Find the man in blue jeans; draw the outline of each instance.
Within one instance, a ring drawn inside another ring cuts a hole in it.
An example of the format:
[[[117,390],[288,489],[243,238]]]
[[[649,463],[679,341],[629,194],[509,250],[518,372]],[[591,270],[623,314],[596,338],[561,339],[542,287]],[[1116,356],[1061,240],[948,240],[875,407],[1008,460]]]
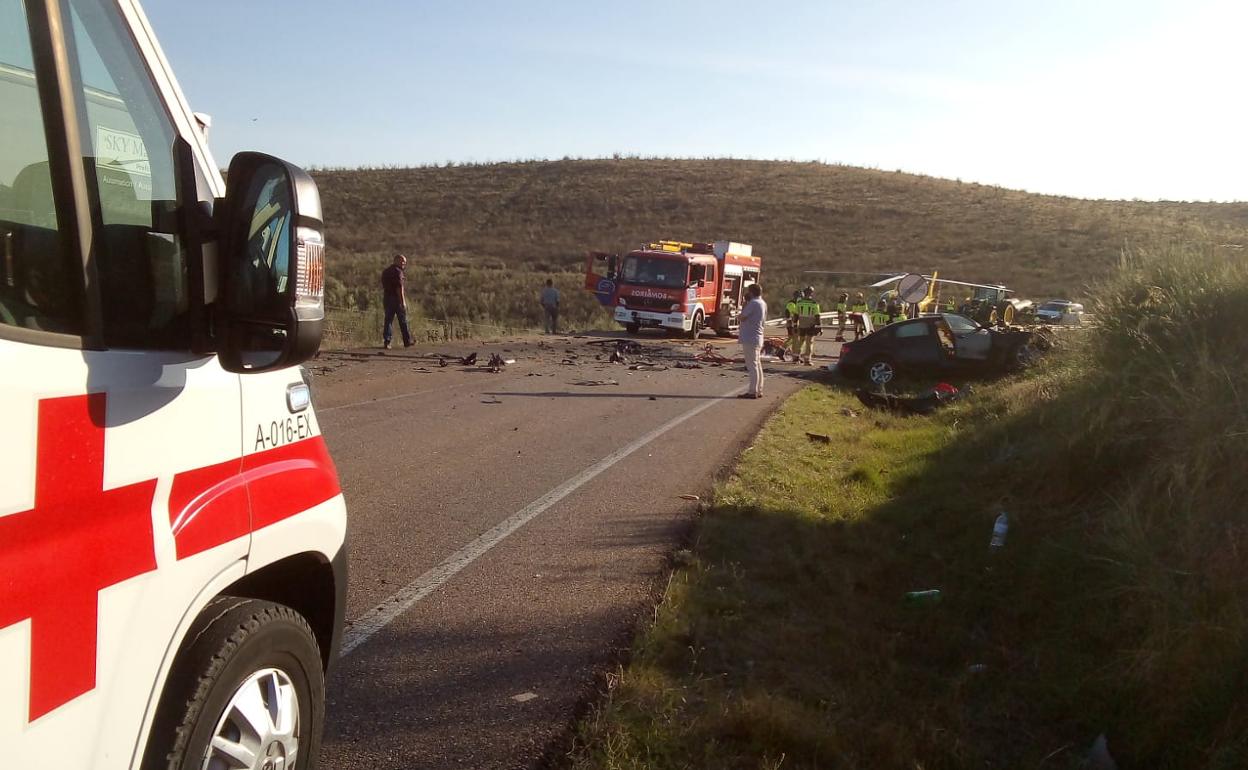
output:
[[[392,321],[397,317],[405,348],[413,344],[407,321],[406,309],[404,269],[408,261],[404,255],[396,254],[393,263],[382,272],[381,279],[383,291],[384,322],[383,333],[384,349],[390,349],[392,336]]]

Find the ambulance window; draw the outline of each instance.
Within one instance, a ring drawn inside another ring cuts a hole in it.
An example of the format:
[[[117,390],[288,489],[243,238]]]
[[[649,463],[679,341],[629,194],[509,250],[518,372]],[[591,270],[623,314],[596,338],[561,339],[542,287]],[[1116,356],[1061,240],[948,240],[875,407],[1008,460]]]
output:
[[[94,169],[94,194],[99,204],[101,226],[96,243],[105,343],[111,347],[181,349],[189,347],[189,283],[184,251],[173,222],[178,188],[173,158],[176,131],[133,40],[113,5],[85,0],[70,0],[69,23],[76,83],[81,96],[80,140],[89,169]]]
[[[81,335],[80,270],[67,239],[60,230],[52,185],[48,150],[25,9],[22,0],[0,0],[0,113],[0,230],[0,324],[31,329]]]

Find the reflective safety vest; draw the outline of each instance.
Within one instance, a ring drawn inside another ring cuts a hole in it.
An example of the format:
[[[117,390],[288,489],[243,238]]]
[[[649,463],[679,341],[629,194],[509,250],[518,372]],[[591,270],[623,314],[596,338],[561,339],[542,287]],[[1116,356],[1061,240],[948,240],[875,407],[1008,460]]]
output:
[[[888,321],[888,317],[887,313],[880,311],[874,311],[870,313],[872,321],[874,327],[881,327],[887,325]]]
[[[868,306],[864,303],[856,303],[851,306],[851,311],[857,313],[866,313],[868,310]]]
[[[838,302],[836,306],[836,310],[841,313],[847,312],[847,304],[843,302]]]
[[[820,305],[812,299],[803,298],[795,303],[800,329],[807,330],[818,328],[820,324],[819,318],[821,311]]]
[[[787,303],[785,307],[786,313],[786,320],[795,321],[798,315],[797,305],[797,301],[794,300]]]

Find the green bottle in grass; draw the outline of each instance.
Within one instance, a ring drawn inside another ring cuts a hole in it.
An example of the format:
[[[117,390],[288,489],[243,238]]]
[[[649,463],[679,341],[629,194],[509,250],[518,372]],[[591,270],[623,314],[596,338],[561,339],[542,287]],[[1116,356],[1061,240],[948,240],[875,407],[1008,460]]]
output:
[[[924,606],[939,603],[942,595],[940,589],[928,589],[930,590],[915,591],[907,592],[904,596],[904,603],[909,606]]]

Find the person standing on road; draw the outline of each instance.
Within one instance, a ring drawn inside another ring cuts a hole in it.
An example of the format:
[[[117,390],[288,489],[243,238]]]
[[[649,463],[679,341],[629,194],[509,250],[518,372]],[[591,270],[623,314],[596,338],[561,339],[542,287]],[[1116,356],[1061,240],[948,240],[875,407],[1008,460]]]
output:
[[[397,317],[404,347],[409,347],[413,344],[407,320],[406,307],[404,270],[408,260],[403,254],[396,254],[391,265],[382,271],[381,280],[383,291],[384,322],[383,331],[383,344],[385,349],[390,349],[392,337],[392,322]]]
[[[865,321],[869,308],[862,292],[857,292],[854,303],[851,307],[854,333],[854,340],[858,339],[866,334],[866,325]]]
[[[803,296],[797,303],[799,346],[799,361],[808,365],[812,362],[814,336],[821,334],[821,308],[814,298],[814,286],[808,286],[803,291]]]
[[[787,338],[785,344],[786,349],[796,362],[797,361],[799,340],[798,331],[797,301],[801,298],[801,290],[795,290],[790,301],[786,304],[785,311]]]
[[[545,312],[545,331],[549,334],[557,334],[560,294],[558,290],[554,287],[552,279],[547,279],[545,287],[541,290],[540,302]]]
[[[848,293],[840,293],[836,308],[838,316],[838,324],[836,341],[844,341],[844,333],[847,322],[848,303],[849,297]]]
[[[739,316],[739,340],[742,346],[746,371],[748,375],[748,384],[747,391],[738,397],[757,399],[763,397],[764,376],[760,357],[763,345],[763,333],[767,310],[766,304],[762,297],[762,291],[759,283],[753,283],[746,288],[747,301]]]

